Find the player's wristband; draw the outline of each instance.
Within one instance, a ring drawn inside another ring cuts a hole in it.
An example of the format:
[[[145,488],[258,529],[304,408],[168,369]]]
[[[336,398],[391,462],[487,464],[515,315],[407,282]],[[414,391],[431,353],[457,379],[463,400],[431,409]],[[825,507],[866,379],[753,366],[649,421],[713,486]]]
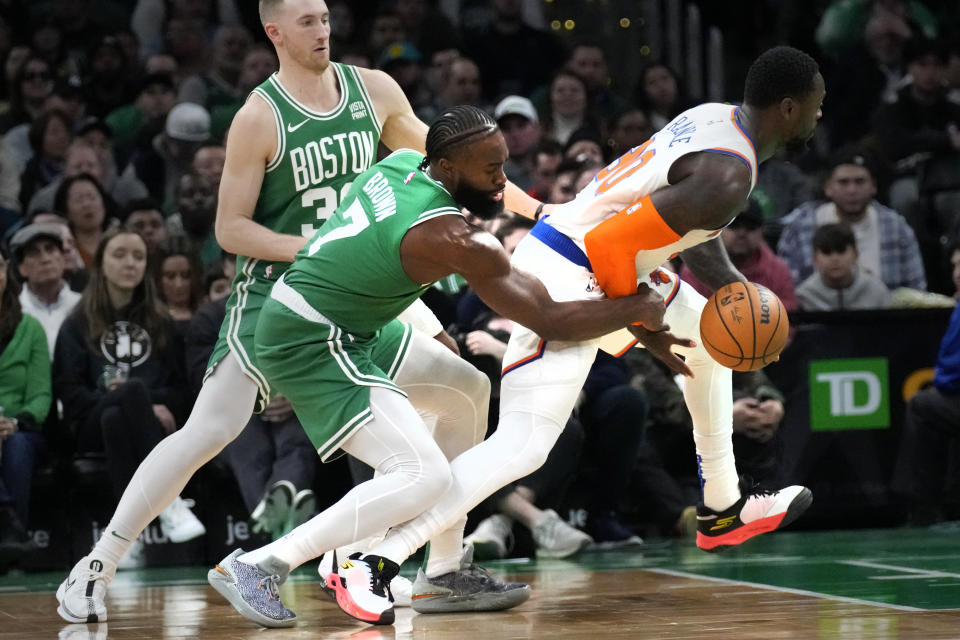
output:
[[[541,202],[537,207],[533,218],[536,221],[538,221],[542,214],[543,210],[545,206],[545,203]]]

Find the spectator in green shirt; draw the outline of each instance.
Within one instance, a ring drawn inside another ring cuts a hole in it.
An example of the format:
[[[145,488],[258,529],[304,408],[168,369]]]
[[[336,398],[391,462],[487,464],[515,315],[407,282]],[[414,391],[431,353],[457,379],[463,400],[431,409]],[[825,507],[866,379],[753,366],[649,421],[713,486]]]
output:
[[[4,252],[0,257],[0,406],[4,407],[0,421],[0,524],[0,560],[12,561],[31,547],[24,525],[27,521],[33,470],[42,441],[40,429],[48,414],[52,401],[50,364],[45,333],[40,323],[33,317],[22,313],[15,281],[9,276],[8,257]]]

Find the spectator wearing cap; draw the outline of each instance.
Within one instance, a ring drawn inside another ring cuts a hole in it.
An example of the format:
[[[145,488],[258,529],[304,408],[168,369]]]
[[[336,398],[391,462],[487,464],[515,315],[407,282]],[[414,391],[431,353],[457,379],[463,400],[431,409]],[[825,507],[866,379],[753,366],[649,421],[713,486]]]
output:
[[[943,48],[931,41],[914,41],[907,44],[904,55],[910,83],[898,92],[896,102],[881,107],[876,114],[875,134],[888,160],[896,165],[898,174],[890,188],[889,204],[913,221],[916,228],[927,222],[929,213],[936,215],[936,228],[942,232],[950,229],[960,206],[960,106],[948,101],[944,82],[946,58]],[[930,206],[914,212],[922,197],[930,198]]]
[[[11,246],[17,270],[24,284],[19,297],[21,308],[39,321],[46,335],[50,360],[52,360],[57,334],[62,323],[80,299],[80,294],[71,290],[64,277],[66,269],[61,231],[58,225],[47,223],[34,223],[23,227],[12,237]]]
[[[235,24],[218,26],[214,36],[212,55],[212,68],[200,74],[185,78],[179,87],[178,102],[191,102],[202,105],[210,111],[219,106],[232,103],[244,96],[239,82],[244,58],[252,43],[252,36],[243,26]]]
[[[530,100],[522,96],[512,95],[504,98],[498,103],[494,111],[494,116],[504,136],[510,156],[504,166],[504,171],[508,179],[526,192],[534,185],[532,175],[537,159],[537,150],[542,135],[537,112]]]
[[[115,109],[103,120],[113,135],[113,143],[122,156],[128,156],[143,131],[149,140],[162,130],[166,117],[176,102],[176,92],[173,78],[165,73],[152,73],[144,77],[134,102]]]
[[[146,186],[151,197],[163,203],[165,208],[175,203],[177,186],[182,176],[189,172],[195,151],[210,138],[210,115],[202,106],[191,103],[180,103],[173,107],[167,117],[163,132],[155,136],[149,148],[140,149],[131,160],[138,177]]]
[[[379,56],[377,63],[377,67],[392,77],[402,89],[415,111],[426,107],[430,102],[431,96],[424,80],[421,64],[422,56],[419,50],[409,42],[401,42],[388,45]]]
[[[915,234],[905,219],[893,209],[884,206],[875,201],[876,185],[873,173],[865,157],[857,152],[840,151],[832,160],[824,186],[825,201],[817,200],[806,202],[783,218],[783,230],[777,246],[777,253],[789,267],[795,284],[803,282],[814,273],[813,236],[817,228],[828,223],[844,222],[850,226],[854,233],[859,254],[858,264],[861,270],[880,279],[891,289],[906,287],[919,290],[926,290],[926,281],[922,259]]]
[[[789,268],[781,259],[777,257],[764,240],[763,227],[763,218],[759,204],[752,197],[747,203],[746,208],[723,229],[720,236],[722,242],[732,263],[749,281],[759,283],[774,292],[780,298],[788,312],[797,309],[798,305],[795,287]],[[683,265],[680,271],[681,279],[690,284],[701,294],[708,297],[713,293],[712,289],[696,278],[687,266]]]

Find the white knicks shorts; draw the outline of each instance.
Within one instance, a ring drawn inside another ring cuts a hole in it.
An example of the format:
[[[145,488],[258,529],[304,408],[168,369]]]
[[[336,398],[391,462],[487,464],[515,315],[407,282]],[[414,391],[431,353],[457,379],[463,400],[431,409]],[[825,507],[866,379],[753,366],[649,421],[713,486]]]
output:
[[[626,328],[594,340],[579,342],[542,340],[537,334],[525,327],[516,324],[503,359],[501,391],[501,415],[511,411],[524,411],[547,417],[562,425],[568,419],[599,348],[617,357],[638,343]],[[604,299],[605,295],[589,270],[570,261],[534,237],[529,235],[518,244],[512,259],[513,266],[538,277],[555,301],[592,300]],[[647,283],[663,297],[667,305],[665,322],[676,336],[700,341],[699,330],[700,314],[706,302],[705,298],[673,272],[660,268],[648,276]]]

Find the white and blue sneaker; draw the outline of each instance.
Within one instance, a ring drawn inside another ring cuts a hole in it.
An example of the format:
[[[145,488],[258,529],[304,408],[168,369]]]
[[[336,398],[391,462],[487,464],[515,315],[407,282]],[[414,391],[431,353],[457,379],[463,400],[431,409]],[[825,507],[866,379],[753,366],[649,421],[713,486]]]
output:
[[[237,549],[208,572],[208,581],[213,588],[228,600],[241,615],[265,627],[290,627],[296,625],[296,615],[282,604],[278,590],[279,586],[284,583],[290,572],[288,564],[272,556],[256,565],[241,562],[237,558],[245,552],[241,549]]]

